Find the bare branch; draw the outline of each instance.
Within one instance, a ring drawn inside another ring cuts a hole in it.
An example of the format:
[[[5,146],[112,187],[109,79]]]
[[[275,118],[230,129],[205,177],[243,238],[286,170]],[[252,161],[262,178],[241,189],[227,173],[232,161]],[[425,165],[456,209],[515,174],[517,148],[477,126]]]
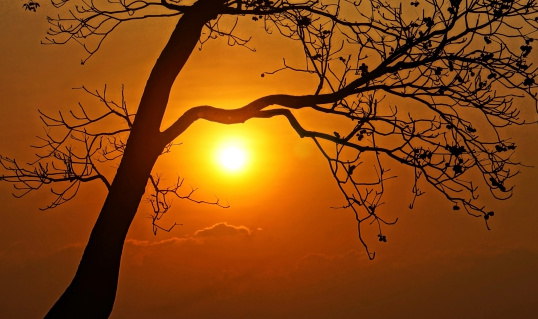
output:
[[[174,223],[170,228],[164,228],[158,224],[159,222],[172,206],[173,198],[190,201],[199,204],[203,204],[214,205],[223,208],[229,208],[229,203],[223,204],[218,198],[214,201],[199,200],[194,198],[194,194],[197,189],[190,187],[190,190],[185,191],[183,187],[184,179],[179,177],[177,179],[174,185],[169,187],[161,187],[161,176],[150,176],[150,183],[153,189],[147,201],[151,204],[153,211],[149,216],[152,220],[153,233],[156,234],[159,229],[161,230],[170,231],[174,227],[181,224]]]
[[[42,121],[45,126],[45,135],[38,138],[41,143],[33,146],[38,152],[34,161],[26,165],[22,166],[14,159],[0,155],[0,164],[7,173],[0,175],[0,179],[12,183],[15,189],[14,196],[20,197],[50,184],[58,185],[49,190],[54,194],[55,198],[52,203],[42,209],[54,208],[71,200],[78,192],[81,183],[99,180],[109,189],[111,184],[112,174],[107,166],[102,165],[122,156],[125,142],[128,137],[134,114],[130,114],[127,108],[122,87],[121,96],[121,103],[117,103],[107,98],[107,90],[106,85],[102,92],[91,91],[84,87],[78,88],[98,101],[100,106],[104,106],[102,112],[92,107],[88,108],[79,103],[77,111],[70,111],[67,117],[61,112],[55,117],[40,112]]]
[[[293,73],[314,77],[316,84],[307,95],[295,96],[278,94],[263,96],[237,109],[226,110],[210,106],[197,106],[188,110],[163,132],[149,132],[168,152],[175,139],[199,118],[225,124],[241,123],[253,118],[285,117],[300,136],[312,140],[326,159],[345,200],[343,207],[353,210],[358,223],[359,237],[370,257],[374,257],[361,234],[361,227],[372,224],[377,228],[379,242],[387,241],[383,227],[397,222],[383,215],[385,184],[394,178],[390,168],[397,165],[413,172],[411,209],[419,197],[429,189],[442,193],[453,208],[484,219],[486,227],[492,214],[478,199],[483,188],[489,189],[493,197],[502,200],[512,196],[511,178],[519,173],[520,163],[512,159],[516,144],[502,132],[505,127],[526,125],[537,121],[522,116],[515,103],[522,97],[538,106],[536,91],[538,70],[531,60],[538,23],[538,3],[533,0],[416,1],[404,3],[379,0],[361,1],[342,0],[326,1],[239,0],[219,1],[210,2],[212,14],[191,16],[202,29],[198,44],[220,37],[225,38],[230,46],[242,46],[255,51],[250,45],[251,33],[242,27],[245,21],[259,23],[267,32],[301,45],[302,62],[291,63],[284,56],[281,68],[262,72],[262,78]],[[106,94],[83,89],[106,105],[106,112],[98,116],[90,116],[81,105],[80,112],[68,114],[74,121],[68,121],[61,112],[56,118],[42,114],[42,119],[48,128],[66,128],[68,133],[58,137],[47,130],[39,149],[45,151],[31,168],[22,168],[13,160],[2,156],[3,167],[14,173],[1,177],[19,183],[22,194],[40,185],[60,181],[71,183],[59,197],[69,198],[67,191],[75,192],[81,180],[98,179],[110,185],[96,164],[121,158],[133,121],[123,104],[115,104],[106,98]],[[83,46],[90,57],[98,50],[106,37],[122,22],[155,17],[187,16],[194,11],[208,8],[173,0],[118,0],[105,3],[85,2],[66,11],[69,15],[49,19],[51,25],[46,42],[56,44],[74,41]],[[159,178],[151,177],[154,193],[152,198],[154,231],[161,228],[154,223],[170,208],[166,194],[191,200],[191,193],[179,195],[182,179],[168,189],[159,187]],[[166,78],[158,112],[145,106],[143,116],[154,130],[161,122],[169,90],[181,67],[176,65],[174,71],[159,75]],[[303,127],[295,115],[300,108],[337,119],[332,131]],[[120,119],[125,126],[107,132],[88,128],[111,118]],[[170,43],[165,50],[167,56],[174,56],[182,49]],[[82,151],[65,145],[69,139],[83,145]],[[71,5],[66,1],[52,1],[57,7]],[[189,37],[189,46],[194,47],[196,41]],[[44,164],[45,159],[54,159],[53,164]],[[143,104],[154,98],[147,96]],[[220,205],[218,200],[210,204]]]

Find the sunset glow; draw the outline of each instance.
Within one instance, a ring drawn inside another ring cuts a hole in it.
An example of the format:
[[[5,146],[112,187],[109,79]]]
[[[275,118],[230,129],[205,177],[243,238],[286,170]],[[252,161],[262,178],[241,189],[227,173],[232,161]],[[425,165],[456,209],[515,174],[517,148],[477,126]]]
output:
[[[265,1],[177,0],[107,1],[9,0],[0,2],[2,47],[0,55],[0,214],[0,318],[43,318],[66,290],[86,305],[65,307],[83,314],[59,318],[102,318],[88,314],[96,309],[113,310],[110,319],[182,318],[197,319],[275,318],[350,319],[538,318],[538,213],[538,146],[538,87],[538,3],[523,0],[507,1]],[[50,35],[50,27],[74,32],[70,38]],[[486,213],[476,214],[462,202],[469,199]],[[113,306],[94,307],[91,303],[108,297]],[[467,97],[480,94],[485,103],[466,102]],[[42,45],[52,37],[65,45]],[[493,102],[505,93],[507,104]],[[93,265],[79,267],[90,257]],[[155,69],[158,60],[170,61]],[[37,11],[22,7],[33,3]],[[94,3],[98,10],[85,12]],[[480,32],[479,25],[493,24]],[[54,24],[60,15],[64,25]],[[495,199],[510,194],[508,201]]]

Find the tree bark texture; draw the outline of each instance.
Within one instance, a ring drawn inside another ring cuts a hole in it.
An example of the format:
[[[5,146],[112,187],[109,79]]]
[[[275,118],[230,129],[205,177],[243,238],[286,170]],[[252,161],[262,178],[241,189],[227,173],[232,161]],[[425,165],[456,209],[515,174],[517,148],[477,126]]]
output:
[[[154,164],[168,142],[160,131],[161,122],[167,105],[172,84],[183,67],[197,44],[204,25],[217,16],[223,0],[200,0],[184,13],[157,61],[148,79],[126,147],[115,177],[92,232],[73,280],[45,317],[46,319],[61,318],[90,318],[95,319],[108,318],[112,310],[116,295],[122,250],[127,233],[136,213]]]

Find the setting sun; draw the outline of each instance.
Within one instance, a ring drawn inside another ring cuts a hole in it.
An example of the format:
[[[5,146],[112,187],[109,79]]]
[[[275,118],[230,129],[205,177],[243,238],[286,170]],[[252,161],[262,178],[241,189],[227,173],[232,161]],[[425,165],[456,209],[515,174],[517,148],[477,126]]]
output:
[[[239,170],[244,167],[246,157],[244,149],[234,146],[225,146],[219,150],[218,157],[218,161],[221,166],[226,170],[235,171]]]

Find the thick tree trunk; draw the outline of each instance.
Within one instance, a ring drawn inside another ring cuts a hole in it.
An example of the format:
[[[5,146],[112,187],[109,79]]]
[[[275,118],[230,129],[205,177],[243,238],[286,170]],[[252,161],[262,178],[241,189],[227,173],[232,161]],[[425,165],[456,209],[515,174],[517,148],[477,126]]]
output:
[[[125,154],[93,230],[74,278],[70,285],[49,312],[45,318],[108,318],[112,310],[116,292],[120,263],[124,241],[128,230],[137,210],[140,200],[143,195],[148,178],[154,163],[161,151],[154,146],[151,150],[139,146],[130,148],[130,152]]]
[[[93,229],[74,278],[69,286],[45,317],[46,319],[59,318],[90,318],[95,319],[108,318],[112,310],[116,294],[121,257],[124,243],[128,230],[137,210],[153,166],[167,142],[159,129],[167,104],[172,84],[198,42],[202,28],[206,22],[216,17],[223,0],[199,0],[181,18],[155,65],[147,82],[124,154],[115,177],[96,223]]]

